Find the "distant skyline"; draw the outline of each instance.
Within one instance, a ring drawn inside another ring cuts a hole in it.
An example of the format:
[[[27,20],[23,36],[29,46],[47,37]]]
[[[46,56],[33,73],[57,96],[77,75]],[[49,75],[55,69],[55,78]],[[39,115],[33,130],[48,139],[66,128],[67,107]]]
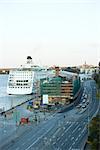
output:
[[[33,63],[36,65],[51,66],[55,65],[60,66],[77,66],[82,65],[86,61],[87,64],[89,64],[97,66],[100,60],[100,0],[0,0],[0,67],[17,67],[26,62],[26,58],[29,54],[33,59]]]

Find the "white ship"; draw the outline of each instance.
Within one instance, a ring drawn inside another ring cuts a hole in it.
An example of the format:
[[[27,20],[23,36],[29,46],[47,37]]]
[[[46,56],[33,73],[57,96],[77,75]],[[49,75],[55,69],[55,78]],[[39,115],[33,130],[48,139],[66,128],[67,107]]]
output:
[[[25,94],[29,94],[36,93],[36,85],[40,79],[45,78],[51,75],[52,77],[53,73],[45,68],[41,68],[38,66],[34,66],[32,62],[32,59],[29,55],[27,58],[27,63],[23,66],[20,67],[20,68],[13,70],[10,71],[8,79],[7,88],[7,93],[10,94],[20,95]]]

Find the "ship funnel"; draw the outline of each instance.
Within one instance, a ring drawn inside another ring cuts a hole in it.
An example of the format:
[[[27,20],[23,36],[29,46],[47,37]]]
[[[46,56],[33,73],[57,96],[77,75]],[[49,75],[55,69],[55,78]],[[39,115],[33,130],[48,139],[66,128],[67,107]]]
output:
[[[31,64],[32,62],[32,57],[31,56],[27,56],[27,64]]]

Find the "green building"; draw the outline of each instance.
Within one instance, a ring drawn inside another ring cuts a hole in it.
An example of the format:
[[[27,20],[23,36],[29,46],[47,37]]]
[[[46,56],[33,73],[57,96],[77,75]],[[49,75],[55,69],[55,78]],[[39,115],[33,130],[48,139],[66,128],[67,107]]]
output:
[[[52,78],[41,79],[40,82],[40,93],[42,98],[44,94],[45,95],[48,95],[48,100],[50,104],[52,103],[56,103],[67,104],[72,102],[75,96],[79,90],[80,86],[80,80],[77,78],[74,79],[70,81],[66,80],[66,77],[58,76],[56,76]]]

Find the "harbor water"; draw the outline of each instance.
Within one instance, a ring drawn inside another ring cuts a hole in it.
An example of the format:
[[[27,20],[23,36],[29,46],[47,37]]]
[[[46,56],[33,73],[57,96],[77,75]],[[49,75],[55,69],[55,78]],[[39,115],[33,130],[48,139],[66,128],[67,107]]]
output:
[[[34,96],[32,95],[8,95],[7,92],[7,84],[8,76],[10,75],[0,75],[0,112],[1,110],[5,111],[19,104],[21,104],[21,103],[26,101],[32,98]]]

